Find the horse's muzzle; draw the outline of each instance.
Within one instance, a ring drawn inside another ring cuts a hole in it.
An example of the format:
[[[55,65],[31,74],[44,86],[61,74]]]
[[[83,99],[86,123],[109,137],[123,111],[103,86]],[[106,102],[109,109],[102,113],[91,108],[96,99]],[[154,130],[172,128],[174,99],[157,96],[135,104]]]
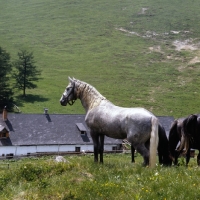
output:
[[[66,106],[67,104],[67,102],[62,100],[61,99],[60,103],[62,106]]]

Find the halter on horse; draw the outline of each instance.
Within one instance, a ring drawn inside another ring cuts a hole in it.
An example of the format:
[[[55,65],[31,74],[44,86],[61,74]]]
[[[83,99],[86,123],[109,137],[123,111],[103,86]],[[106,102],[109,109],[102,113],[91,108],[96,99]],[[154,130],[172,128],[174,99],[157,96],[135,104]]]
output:
[[[93,140],[94,148],[94,161],[98,163],[98,152],[100,155],[100,162],[104,162],[103,161],[104,137],[105,135],[112,138],[121,139],[126,139],[132,144],[132,150],[135,149],[143,156],[145,166],[148,165],[151,167],[154,167],[156,162],[156,154],[158,143],[158,135],[163,135],[160,130],[161,128],[160,124],[158,124],[158,119],[151,113],[143,108],[125,108],[116,106],[109,101],[103,96],[92,86],[82,81],[72,78],[74,79],[69,78],[70,83],[66,88],[60,100],[61,105],[65,106],[68,104],[72,105],[77,98],[79,98],[86,112],[85,120],[87,125],[90,129],[90,133]],[[167,147],[165,151],[169,150]]]
[[[197,164],[200,165],[200,115],[198,114],[192,114],[185,118],[180,118],[174,121],[170,130],[169,135],[169,148],[170,154],[175,165],[179,164],[178,163],[178,158],[180,154],[184,152],[186,155],[186,165],[188,165],[190,158],[190,150],[191,148],[198,149],[199,153],[197,157]],[[176,151],[176,148],[179,142],[181,142],[179,146]]]

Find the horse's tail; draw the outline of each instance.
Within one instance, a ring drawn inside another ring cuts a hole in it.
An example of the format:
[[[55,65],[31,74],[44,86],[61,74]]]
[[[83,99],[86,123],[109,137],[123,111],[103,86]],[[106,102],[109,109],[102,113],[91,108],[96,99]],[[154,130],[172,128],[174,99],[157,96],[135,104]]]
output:
[[[196,124],[197,122],[197,117],[199,116],[195,115],[190,115],[190,116],[186,118],[183,122],[183,126],[181,131],[182,133],[182,135],[179,148],[177,149],[180,151],[184,149],[184,153],[188,153],[187,152],[189,148],[189,144],[191,140],[192,143],[192,139],[195,133]]]
[[[159,138],[158,149],[159,163],[164,165],[168,166],[172,164],[172,160],[170,159],[169,150],[169,142],[167,137],[166,132],[164,128],[160,123],[158,126],[158,134]]]
[[[183,153],[186,154],[188,150],[189,146],[189,138],[187,137],[183,134],[182,133],[180,144],[178,148],[178,151],[180,151],[184,150]]]
[[[169,133],[169,150],[170,156],[173,161],[175,160],[175,150],[180,139],[179,140],[179,136],[177,128],[178,120],[174,120],[174,121],[171,126]]]
[[[150,152],[149,165],[151,168],[155,167],[156,163],[156,158],[158,143],[159,138],[158,137],[158,120],[157,118],[153,116],[151,119],[152,128],[151,132],[150,143]]]

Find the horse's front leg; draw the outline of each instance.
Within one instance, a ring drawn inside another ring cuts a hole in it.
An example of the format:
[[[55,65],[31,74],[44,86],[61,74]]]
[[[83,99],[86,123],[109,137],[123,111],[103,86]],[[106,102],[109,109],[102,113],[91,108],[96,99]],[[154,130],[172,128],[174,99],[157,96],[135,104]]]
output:
[[[91,136],[93,141],[94,151],[94,162],[98,162],[98,158],[99,146],[99,135],[94,133],[94,132],[91,131]]]
[[[104,145],[104,135],[100,135],[99,138],[99,150],[100,158],[100,162],[103,163],[103,159]]]
[[[132,158],[132,162],[135,163],[134,155],[135,149],[133,145],[131,143],[131,152]]]
[[[186,165],[187,167],[190,160],[190,148],[189,148],[186,154]]]
[[[197,158],[197,165],[200,166],[200,149],[198,149],[199,152]]]
[[[183,151],[181,151],[175,150],[174,163],[174,165],[178,165],[178,159],[180,155]]]

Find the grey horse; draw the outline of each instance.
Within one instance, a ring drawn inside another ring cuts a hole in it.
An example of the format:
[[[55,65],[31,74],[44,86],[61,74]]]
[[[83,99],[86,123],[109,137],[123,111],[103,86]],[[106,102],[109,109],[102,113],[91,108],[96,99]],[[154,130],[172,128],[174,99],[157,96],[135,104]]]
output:
[[[126,108],[120,107],[115,105],[109,101],[97,91],[94,87],[87,83],[73,78],[69,78],[69,83],[61,97],[60,102],[62,106],[73,105],[76,99],[80,99],[82,104],[85,109],[86,113],[85,120],[87,125],[90,129],[90,133],[93,140],[94,150],[94,161],[98,163],[98,154],[100,154],[100,162],[104,163],[103,162],[104,138],[105,135],[112,138],[121,139],[127,139],[131,144],[133,148],[137,150],[143,157],[144,161],[143,165],[146,166],[155,167],[156,163],[156,157],[159,137],[158,134],[159,125],[158,120],[152,113],[147,110],[143,108]]]

